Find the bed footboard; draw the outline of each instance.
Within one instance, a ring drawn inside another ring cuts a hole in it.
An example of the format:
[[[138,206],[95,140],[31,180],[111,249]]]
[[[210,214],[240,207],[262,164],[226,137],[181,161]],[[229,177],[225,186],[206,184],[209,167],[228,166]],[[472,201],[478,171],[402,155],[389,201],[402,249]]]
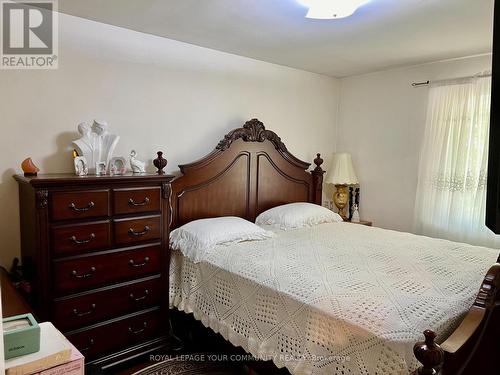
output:
[[[499,256],[498,263],[492,266],[485,277],[475,301],[462,323],[446,341],[439,346],[434,342],[436,334],[430,330],[424,331],[425,341],[417,343],[414,348],[414,353],[417,359],[423,366],[416,370],[412,375],[429,375],[433,374],[450,375],[489,374],[500,374],[500,258]]]

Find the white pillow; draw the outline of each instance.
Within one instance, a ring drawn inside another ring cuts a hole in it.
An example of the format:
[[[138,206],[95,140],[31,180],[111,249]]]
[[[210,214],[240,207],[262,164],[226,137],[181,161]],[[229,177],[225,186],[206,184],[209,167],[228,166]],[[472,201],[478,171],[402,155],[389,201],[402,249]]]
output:
[[[256,224],[261,225],[271,225],[279,228],[285,230],[304,227],[308,227],[324,223],[339,222],[343,221],[340,215],[324,207],[310,203],[292,203],[272,208],[260,214],[256,220]]]
[[[260,240],[273,237],[274,233],[267,231],[248,221],[238,217],[217,217],[219,218],[201,219],[190,222],[174,230],[170,234],[170,247],[175,250],[179,250],[186,256],[196,263],[204,259],[207,253],[217,245],[226,244],[226,245],[243,241]]]

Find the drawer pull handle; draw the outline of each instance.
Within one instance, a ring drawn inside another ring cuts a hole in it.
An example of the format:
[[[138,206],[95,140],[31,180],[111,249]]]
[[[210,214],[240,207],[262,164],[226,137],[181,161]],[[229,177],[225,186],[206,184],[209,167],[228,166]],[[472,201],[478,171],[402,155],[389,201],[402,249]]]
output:
[[[70,209],[76,212],[84,212],[89,210],[96,206],[95,205],[95,204],[92,200],[86,207],[80,207],[82,208],[76,207],[75,203],[72,202],[69,206],[69,210]]]
[[[129,261],[129,265],[133,267],[142,267],[146,265],[149,262],[150,258],[146,256],[144,259],[143,263],[137,263],[137,265],[133,259],[130,259]]]
[[[148,289],[145,289],[144,294],[143,296],[139,297],[136,298],[132,292],[129,296],[134,302],[138,302],[144,300],[148,297],[149,293]]]
[[[97,236],[93,233],[91,233],[88,239],[82,240],[78,240],[76,236],[74,236],[70,237],[70,239],[73,243],[78,245],[82,244],[86,244],[92,242],[96,237]]]
[[[143,322],[143,328],[137,330],[133,330],[133,328],[129,326],[128,329],[129,332],[135,335],[144,332],[147,326],[147,322]]]
[[[151,230],[149,226],[145,226],[143,231],[139,232],[137,232],[133,229],[131,227],[128,232],[129,234],[130,235],[136,237],[143,236],[145,235]]]
[[[95,304],[92,304],[89,310],[85,312],[81,312],[80,314],[77,309],[73,309],[73,312],[75,316],[81,317],[92,314],[95,310],[96,306]]]
[[[82,352],[89,351],[94,344],[94,340],[92,338],[88,340],[88,346],[84,348],[79,349],[81,353]]]
[[[89,278],[93,276],[96,270],[96,268],[95,267],[91,267],[90,270],[90,272],[86,274],[78,274],[76,270],[73,270],[71,273],[72,276],[78,279],[80,279]]]
[[[128,202],[129,204],[130,205],[135,207],[140,206],[146,206],[150,201],[151,200],[147,197],[142,201],[144,202],[135,202],[133,198],[130,198]]]

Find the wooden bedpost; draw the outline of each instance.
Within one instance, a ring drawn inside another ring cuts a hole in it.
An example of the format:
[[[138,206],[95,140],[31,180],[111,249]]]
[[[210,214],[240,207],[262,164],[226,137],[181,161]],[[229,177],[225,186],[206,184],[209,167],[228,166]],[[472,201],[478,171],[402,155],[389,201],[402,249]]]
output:
[[[500,263],[500,254],[497,259],[497,263]]]
[[[430,330],[424,331],[425,341],[419,342],[415,345],[413,350],[416,358],[423,366],[414,372],[413,375],[432,375],[437,374],[444,361],[444,351],[439,345],[435,343],[436,334]]]
[[[314,163],[316,167],[311,173],[313,177],[313,190],[314,188],[313,195],[314,203],[322,206],[322,194],[323,180],[323,176],[325,172],[321,167],[324,161],[321,157],[320,153],[318,153],[316,158],[314,159]]]

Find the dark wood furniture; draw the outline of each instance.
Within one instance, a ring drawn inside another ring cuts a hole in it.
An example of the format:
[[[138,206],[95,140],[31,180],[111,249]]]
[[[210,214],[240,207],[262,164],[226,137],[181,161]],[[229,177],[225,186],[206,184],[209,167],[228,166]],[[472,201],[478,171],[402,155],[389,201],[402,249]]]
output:
[[[500,1],[495,1],[494,16],[493,60],[492,67],[492,86],[491,109],[491,120],[490,129],[488,169],[487,192],[486,225],[497,234],[500,234],[500,139]]]
[[[32,283],[33,307],[40,321],[51,320],[85,356],[89,364],[105,367],[165,346],[168,329],[169,212],[170,182],[173,177],[166,175],[84,176],[63,175],[18,176],[21,225],[22,262],[25,277]]]
[[[14,286],[8,276],[7,272],[4,268],[0,268],[0,284],[1,292],[2,314],[4,318],[13,316],[18,315],[30,313],[34,314],[34,312],[27,302]]]
[[[270,208],[283,204],[294,202],[309,202],[321,204],[323,173],[320,155],[315,160],[316,168],[308,173],[309,164],[298,159],[289,152],[277,134],[266,129],[260,121],[255,119],[248,122],[241,128],[235,129],[223,138],[212,153],[193,163],[179,166],[183,175],[172,182],[172,226],[176,227],[199,218],[233,215],[253,221],[258,214]],[[435,336],[433,332],[426,332],[427,344],[421,344],[416,347],[417,358],[425,365],[417,373],[422,375],[433,374],[440,370],[444,375],[473,374],[495,374],[499,372],[500,334],[500,264],[494,264],[486,276],[473,306],[461,325],[439,349],[433,341]],[[444,350],[444,355],[440,356],[436,350]]]

